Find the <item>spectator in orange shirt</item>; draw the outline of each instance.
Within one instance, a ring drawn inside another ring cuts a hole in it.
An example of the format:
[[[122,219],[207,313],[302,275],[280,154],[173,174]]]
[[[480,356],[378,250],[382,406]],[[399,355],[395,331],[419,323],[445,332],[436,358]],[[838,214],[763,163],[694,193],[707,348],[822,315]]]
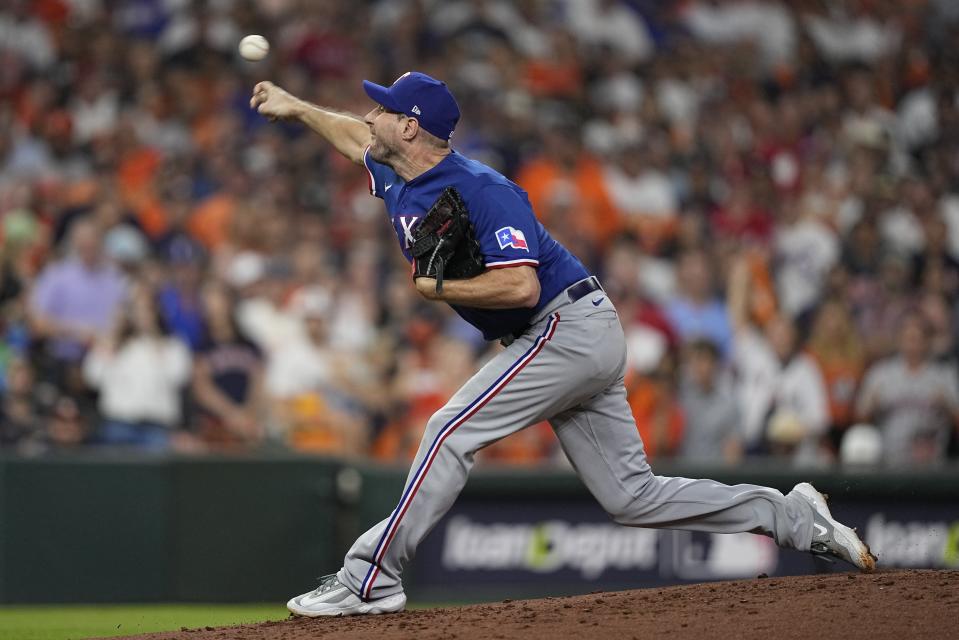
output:
[[[584,88],[581,58],[578,54],[575,40],[572,35],[556,28],[549,34],[548,43],[545,54],[528,60],[523,68],[523,82],[531,94],[538,96],[561,98],[578,98]]]
[[[556,451],[558,443],[548,422],[543,421],[513,434],[508,438],[503,439],[484,449],[478,454],[477,459],[480,464],[489,463],[503,465],[530,466],[545,462]]]
[[[121,128],[115,134],[117,146],[120,150],[116,173],[117,185],[124,203],[141,218],[141,223],[151,231],[160,224],[155,218],[154,182],[162,161],[160,151],[139,142],[130,128]]]
[[[528,192],[531,205],[543,223],[556,230],[557,240],[580,251],[576,255],[589,256],[606,246],[610,238],[622,228],[621,214],[614,207],[607,191],[602,166],[598,160],[582,149],[577,130],[567,127],[545,131],[543,152],[520,168],[515,181]]]
[[[819,366],[826,388],[830,421],[829,434],[833,443],[837,448],[843,432],[852,424],[855,395],[866,364],[866,350],[852,319],[848,305],[842,299],[834,298],[823,303],[816,314],[806,349]]]
[[[684,435],[684,417],[677,395],[676,367],[674,355],[667,351],[654,371],[645,374],[632,369],[627,372],[625,382],[628,402],[645,447],[646,454],[649,459],[668,457],[673,457],[679,453]]]
[[[467,343],[442,334],[442,319],[431,309],[419,308],[417,314],[407,323],[405,339],[409,342],[397,352],[397,370],[392,391],[394,406],[392,413],[394,419],[381,431],[373,445],[373,456],[384,461],[410,461],[415,454],[428,419],[461,384],[470,377],[473,354]]]

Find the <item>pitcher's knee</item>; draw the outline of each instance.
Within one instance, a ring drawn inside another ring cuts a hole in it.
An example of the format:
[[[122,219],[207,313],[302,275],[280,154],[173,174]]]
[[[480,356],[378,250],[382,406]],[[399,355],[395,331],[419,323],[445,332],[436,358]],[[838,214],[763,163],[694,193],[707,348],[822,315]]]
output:
[[[460,437],[465,430],[466,424],[456,426],[456,432],[449,432],[455,426],[451,424],[455,418],[455,414],[440,409],[428,420],[423,439],[423,446],[430,447],[441,439],[442,443],[441,452],[451,453],[460,456],[475,452],[482,444],[478,441],[472,442],[470,438]]]
[[[623,524],[634,524],[636,520],[644,511],[648,510],[652,503],[644,497],[650,494],[651,485],[656,483],[655,475],[650,474],[641,481],[625,486],[618,486],[615,491],[610,491],[598,498],[600,503],[615,523]]]
[[[601,501],[602,506],[613,521],[619,524],[624,524],[624,520],[629,520],[629,515],[631,512],[634,501],[632,497],[624,494],[615,500],[608,499]]]
[[[442,414],[442,409],[433,414],[428,421],[424,433],[424,441],[431,442],[442,432],[448,421]]]
[[[607,489],[603,495],[597,495],[597,500],[613,521],[624,525],[623,520],[629,520],[636,509],[637,499],[635,492],[626,489],[622,487],[618,487],[614,490]]]

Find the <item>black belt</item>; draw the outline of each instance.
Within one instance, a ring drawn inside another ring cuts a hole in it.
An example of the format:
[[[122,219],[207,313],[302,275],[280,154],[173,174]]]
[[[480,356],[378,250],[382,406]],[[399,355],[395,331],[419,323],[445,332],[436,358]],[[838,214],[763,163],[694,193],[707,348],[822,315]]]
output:
[[[586,279],[580,281],[568,287],[565,291],[570,303],[574,303],[589,294],[602,288],[598,280],[595,276],[591,276]],[[520,337],[530,327],[528,325],[512,333],[505,336],[500,340],[503,346],[507,346]]]
[[[603,289],[595,276],[591,276],[574,284],[566,289],[566,293],[571,303],[575,302],[592,292]]]

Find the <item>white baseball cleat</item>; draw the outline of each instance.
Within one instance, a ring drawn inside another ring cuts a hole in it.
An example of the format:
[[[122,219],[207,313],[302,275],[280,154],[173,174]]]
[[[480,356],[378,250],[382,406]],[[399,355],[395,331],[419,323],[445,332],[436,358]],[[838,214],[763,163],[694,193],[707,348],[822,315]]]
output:
[[[808,483],[799,483],[793,489],[814,507],[813,535],[810,552],[817,555],[837,557],[854,565],[864,572],[872,572],[875,568],[876,560],[869,548],[858,536],[854,530],[840,523],[833,518],[827,504],[825,496]]]
[[[406,605],[406,594],[402,592],[374,600],[363,601],[347,587],[340,582],[335,574],[320,577],[320,584],[315,590],[290,599],[287,604],[287,609],[295,615],[309,617],[394,613],[402,611]]]

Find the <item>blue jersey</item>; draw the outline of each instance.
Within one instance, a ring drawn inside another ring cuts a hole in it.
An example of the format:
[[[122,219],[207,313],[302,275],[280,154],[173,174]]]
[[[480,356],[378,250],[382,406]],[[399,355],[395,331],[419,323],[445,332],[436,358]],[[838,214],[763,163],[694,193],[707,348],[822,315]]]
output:
[[[527,265],[535,268],[541,289],[540,299],[534,308],[488,309],[451,305],[456,312],[481,331],[486,339],[494,340],[525,328],[539,310],[567,287],[589,275],[581,262],[551,236],[535,217],[525,191],[488,166],[453,151],[437,165],[407,183],[388,166],[374,161],[367,150],[363,158],[369,174],[371,193],[384,201],[406,260],[412,261],[409,251],[413,230],[445,188],[451,186],[458,190],[467,207],[487,268],[491,269]]]

